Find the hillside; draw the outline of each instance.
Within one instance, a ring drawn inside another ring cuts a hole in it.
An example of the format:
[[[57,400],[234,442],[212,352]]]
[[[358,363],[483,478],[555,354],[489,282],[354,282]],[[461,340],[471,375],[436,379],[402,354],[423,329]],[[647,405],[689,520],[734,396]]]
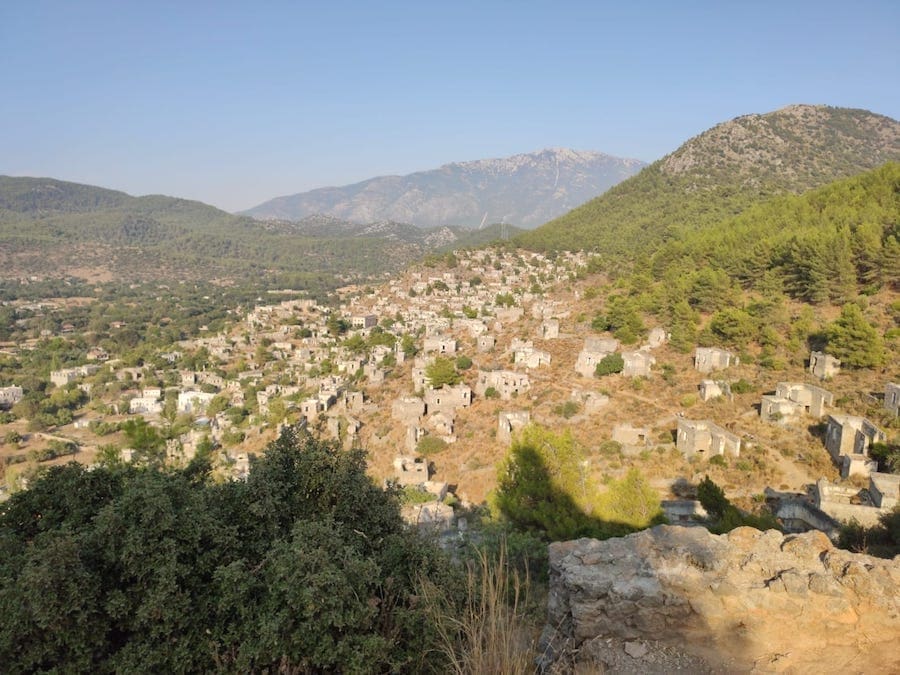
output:
[[[477,227],[486,222],[507,222],[523,228],[533,228],[604,192],[614,185],[634,174],[644,165],[639,160],[621,159],[600,153],[562,149],[546,149],[538,152],[503,158],[448,164],[436,169],[403,176],[381,176],[349,186],[324,188],[274,199],[246,211],[247,215],[262,219],[299,220],[311,215],[322,214],[353,222],[394,221],[408,222],[424,228],[448,225]]]
[[[705,228],[737,214],[753,204],[783,193],[798,193],[900,159],[900,122],[868,111],[824,106],[795,105],[767,114],[741,116],[710,129],[596,199],[517,239],[522,245],[535,249],[590,249],[612,257],[651,252],[660,242],[680,237],[683,232]]]
[[[120,280],[222,279],[259,282],[318,289],[328,289],[346,281],[397,270],[431,251],[457,245],[472,245],[501,235],[496,228],[475,234],[458,228],[426,231],[402,223],[376,223],[363,226],[328,218],[312,218],[302,223],[260,222],[244,216],[235,216],[202,203],[158,195],[134,197],[121,192],[46,178],[0,177],[0,259],[4,278],[40,277],[57,278],[71,276],[94,282]]]

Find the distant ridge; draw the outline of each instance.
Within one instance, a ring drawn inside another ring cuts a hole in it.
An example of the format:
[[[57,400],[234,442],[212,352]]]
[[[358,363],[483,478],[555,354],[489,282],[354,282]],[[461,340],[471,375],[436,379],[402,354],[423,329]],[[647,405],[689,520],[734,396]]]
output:
[[[28,278],[75,278],[118,280],[190,280],[214,278],[324,290],[349,281],[396,271],[428,254],[456,247],[478,246],[519,230],[494,224],[476,231],[445,227],[425,229],[391,221],[357,224],[325,216],[308,217],[302,221],[258,221],[245,216],[236,216],[199,202],[158,195],[134,197],[122,192],[48,178],[0,176],[0,280]]]
[[[478,227],[484,222],[504,222],[525,228],[535,227],[604,192],[612,186],[633,175],[645,165],[638,160],[617,158],[602,153],[555,148],[498,159],[489,159],[447,164],[436,169],[402,176],[381,176],[348,186],[323,188],[270,200],[243,213],[259,219],[299,220],[311,215],[320,214],[358,223],[385,221],[409,222],[424,228],[448,225]]]
[[[591,249],[613,257],[647,253],[663,242],[678,237],[680,232],[711,226],[737,214],[753,204],[778,194],[801,192],[881,166],[888,161],[900,161],[900,122],[865,110],[809,105],[792,105],[774,112],[741,116],[721,124],[687,141],[681,147],[605,193],[563,216],[517,238],[518,243],[536,249]]]

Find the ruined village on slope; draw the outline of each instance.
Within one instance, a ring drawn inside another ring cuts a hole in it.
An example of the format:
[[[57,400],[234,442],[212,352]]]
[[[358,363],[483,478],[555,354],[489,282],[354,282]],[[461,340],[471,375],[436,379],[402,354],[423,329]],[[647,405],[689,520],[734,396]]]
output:
[[[456,253],[434,265],[420,266],[380,286],[341,288],[342,305],[330,309],[298,294],[282,302],[261,303],[241,317],[223,334],[186,340],[161,357],[173,366],[167,373],[120,365],[114,355],[95,349],[84,366],[51,372],[53,385],[90,387],[91,378],[102,372],[128,384],[129,391],[103,408],[91,407],[52,434],[33,434],[25,443],[58,440],[78,446],[77,461],[92,463],[102,439],[93,433],[99,423],[140,417],[160,427],[166,400],[173,400],[178,413],[194,421],[189,432],[166,443],[166,460],[175,465],[187,463],[203,443],[218,449],[218,473],[238,481],[248,474],[252,453],[261,451],[285,423],[301,423],[316,434],[367,450],[371,475],[417,493],[403,509],[408,522],[447,531],[466,526],[454,516],[459,507],[483,503],[496,481],[497,467],[519,431],[532,423],[553,429],[569,428],[588,458],[581,470],[600,484],[636,465],[658,491],[670,523],[699,523],[705,515],[689,488],[706,474],[713,476],[739,504],[765,498],[788,531],[819,529],[835,537],[841,520],[870,525],[899,502],[900,475],[880,473],[869,451],[872,444],[886,441],[886,432],[857,411],[875,405],[896,417],[900,408],[900,384],[881,380],[875,371],[842,372],[840,362],[826,353],[812,352],[807,364],[778,373],[740,362],[737,354],[711,345],[683,355],[668,347],[666,326],[652,327],[639,345],[625,347],[607,333],[591,332],[589,316],[596,305],[583,278],[588,259],[583,254],[546,255],[498,249]],[[224,398],[227,406],[244,406],[250,390],[257,410],[237,442],[227,408],[206,414],[212,400]],[[182,354],[204,348],[215,366],[199,371],[177,369]],[[621,356],[620,372],[597,378],[597,366],[612,353]],[[22,396],[22,388],[14,385],[0,389],[0,405],[10,407]],[[452,369],[454,382],[432,382],[437,362]],[[121,460],[131,461],[134,450],[122,447]],[[5,490],[28,487],[23,477]],[[734,382],[753,383],[732,392]]]

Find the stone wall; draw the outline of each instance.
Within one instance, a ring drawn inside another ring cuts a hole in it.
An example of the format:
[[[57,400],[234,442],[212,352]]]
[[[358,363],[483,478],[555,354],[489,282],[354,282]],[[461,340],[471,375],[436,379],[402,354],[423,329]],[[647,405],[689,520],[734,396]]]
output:
[[[742,528],[718,537],[701,528],[661,526],[629,536],[602,541],[588,539],[550,544],[548,619],[540,650],[544,667],[549,669],[592,644],[623,640],[633,668],[622,672],[657,672],[648,660],[664,649],[680,649],[700,659],[714,672],[900,672],[900,651],[895,648],[900,630],[900,559],[889,561],[836,549],[820,531],[793,535]]]

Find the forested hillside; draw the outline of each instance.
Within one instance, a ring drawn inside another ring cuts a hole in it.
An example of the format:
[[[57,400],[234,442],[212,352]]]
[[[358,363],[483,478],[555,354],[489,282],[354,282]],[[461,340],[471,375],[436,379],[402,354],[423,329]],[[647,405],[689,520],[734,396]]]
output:
[[[809,346],[806,341],[813,326],[833,311],[814,312],[803,304],[844,306],[840,318],[826,330],[813,336],[813,342],[843,359],[846,366],[869,367],[883,365],[891,349],[899,334],[891,329],[882,336],[872,325],[896,325],[900,317],[900,307],[892,299],[900,288],[900,164],[889,163],[879,169],[799,195],[782,196],[749,208],[740,215],[720,222],[716,227],[688,232],[659,246],[654,256],[636,262],[628,271],[619,275],[605,268],[601,257],[594,258],[593,269],[607,272],[615,281],[594,326],[613,331],[621,340],[632,340],[642,331],[641,313],[654,314],[670,328],[672,345],[687,352],[697,343],[728,346],[742,350],[755,343],[761,351],[761,364],[778,368],[778,360],[787,353],[800,359]],[[879,303],[870,303],[866,297],[880,296]]]
[[[360,226],[333,220],[324,222],[320,219],[306,227],[255,221],[251,218],[232,215],[202,203],[157,195],[136,198],[120,192],[44,178],[0,177],[0,260],[5,278],[74,276],[90,280],[175,280],[219,279],[321,290],[383,272],[396,271],[429,252],[449,246],[483,242],[499,236],[498,228],[472,233],[454,230],[428,231],[397,223]]]
[[[634,260],[653,252],[663,242],[681,237],[687,232],[709,228],[759,202],[784,193],[799,193],[879,166],[888,161],[900,161],[900,122],[862,110],[815,106],[792,106],[769,114],[742,116],[720,125],[688,141],[677,150],[601,196],[517,239],[524,246],[537,249],[583,249],[597,251],[608,260]]]

